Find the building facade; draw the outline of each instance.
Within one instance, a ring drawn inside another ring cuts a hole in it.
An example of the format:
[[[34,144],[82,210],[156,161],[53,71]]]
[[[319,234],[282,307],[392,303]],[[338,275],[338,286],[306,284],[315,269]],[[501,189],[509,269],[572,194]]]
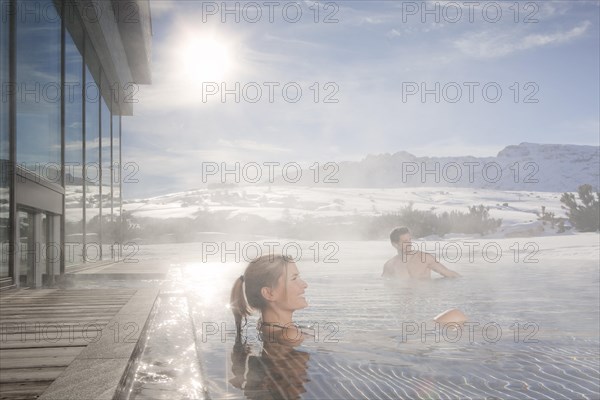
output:
[[[19,287],[38,287],[50,282],[73,266],[112,261],[121,257],[121,182],[128,171],[123,166],[121,153],[122,117],[132,115],[140,84],[150,84],[151,20],[149,0],[0,0],[1,21],[0,32],[0,69],[1,81],[0,126],[0,240],[2,247],[0,266],[0,288]]]

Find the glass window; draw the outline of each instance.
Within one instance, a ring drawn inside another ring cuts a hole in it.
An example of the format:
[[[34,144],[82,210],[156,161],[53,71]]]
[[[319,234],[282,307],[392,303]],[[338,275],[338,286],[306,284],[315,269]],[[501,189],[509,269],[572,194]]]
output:
[[[86,197],[85,201],[86,213],[86,242],[85,255],[86,261],[92,262],[99,261],[100,257],[99,232],[99,222],[98,222],[100,206],[99,189],[100,162],[99,157],[100,92],[98,87],[88,67],[86,65],[85,102],[85,144],[86,148],[85,173]],[[86,39],[86,59],[88,49],[91,44]]]
[[[83,191],[83,111],[82,97],[83,77],[83,59],[68,30],[65,35],[65,93],[64,97],[65,111],[65,243],[65,265],[82,263],[83,231],[83,208],[84,204]]]
[[[112,129],[113,143],[112,178],[113,194],[112,207],[115,220],[119,222],[120,212],[120,194],[121,184],[120,186],[121,179],[120,156],[120,115],[113,115],[113,131]],[[119,234],[115,241],[121,241]]]
[[[114,257],[118,257],[122,245],[125,241],[122,235],[127,231],[123,229],[124,224],[121,219],[120,200],[120,115],[112,115],[112,156],[111,183],[112,189],[111,206],[113,218],[111,233],[112,233],[111,242],[112,243],[111,254]]]
[[[104,99],[102,99],[101,116],[101,131],[102,136],[101,140],[102,176],[101,194],[102,202],[101,206],[103,211],[101,211],[102,217],[101,224],[103,248],[103,258],[109,257],[110,253],[109,246],[113,239],[113,232],[111,208],[111,201],[112,197],[111,186],[111,172],[110,168],[111,162],[111,122],[112,120],[110,111]]]
[[[34,11],[18,13],[16,32],[16,61],[18,66],[16,74],[17,96],[16,102],[17,108],[16,122],[17,140],[17,163],[39,174],[40,176],[56,183],[60,183],[61,157],[60,103],[61,95],[60,84],[61,22],[52,0],[42,0],[35,3]]]
[[[2,92],[2,97],[0,100],[0,244],[1,248],[0,267],[0,278],[5,278],[9,276],[9,215],[10,193],[10,174],[8,169],[9,161],[9,136],[8,113],[8,99],[5,94],[4,89],[9,81],[9,60],[8,37],[9,30],[8,17],[4,11],[1,15],[2,20],[0,26],[0,77]],[[8,0],[0,0],[0,10],[5,10],[8,5]]]
[[[19,239],[19,251],[18,253],[20,258],[19,263],[19,277],[20,285],[26,287],[30,287],[34,285],[35,281],[34,271],[35,269],[35,259],[37,254],[35,249],[36,245],[34,233],[35,217],[33,212],[21,210],[18,213]]]

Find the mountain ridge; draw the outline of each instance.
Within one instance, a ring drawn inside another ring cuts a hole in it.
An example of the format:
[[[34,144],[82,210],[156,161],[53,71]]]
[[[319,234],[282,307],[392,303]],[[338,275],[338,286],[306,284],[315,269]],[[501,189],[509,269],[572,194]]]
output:
[[[589,183],[598,191],[600,176],[600,146],[560,144],[543,144],[524,142],[517,145],[510,145],[499,151],[496,156],[483,157],[465,156],[421,157],[402,150],[394,153],[369,154],[359,161],[344,161],[336,163],[337,172],[322,166],[319,175],[319,179],[315,179],[314,171],[303,170],[302,178],[297,181],[280,176],[274,180],[273,185],[327,186],[376,188],[407,187],[462,187],[503,190],[524,190],[554,192],[575,192],[580,184]],[[322,179],[329,173],[329,179]]]

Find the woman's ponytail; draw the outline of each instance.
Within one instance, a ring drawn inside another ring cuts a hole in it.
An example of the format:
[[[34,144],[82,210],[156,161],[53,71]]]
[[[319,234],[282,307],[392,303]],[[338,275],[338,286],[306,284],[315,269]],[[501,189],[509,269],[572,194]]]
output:
[[[244,292],[244,276],[242,275],[236,279],[234,283],[231,291],[230,302],[230,306],[234,316],[236,327],[237,336],[240,337],[241,335],[242,323],[242,318],[246,319],[251,313],[251,310],[246,300]]]

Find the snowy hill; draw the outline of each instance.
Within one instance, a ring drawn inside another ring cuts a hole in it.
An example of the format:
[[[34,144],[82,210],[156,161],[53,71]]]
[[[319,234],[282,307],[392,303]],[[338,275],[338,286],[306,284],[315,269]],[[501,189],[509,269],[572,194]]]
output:
[[[303,187],[268,187],[255,185],[228,189],[199,189],[146,199],[127,201],[122,208],[137,218],[151,218],[165,220],[171,218],[194,218],[207,213],[229,220],[250,217],[283,224],[292,220],[307,220],[320,221],[333,218],[341,221],[350,216],[375,216],[395,212],[412,203],[415,209],[432,211],[439,213],[456,210],[465,212],[470,205],[481,204],[490,208],[490,217],[501,218],[503,222],[499,235],[503,237],[521,231],[526,232],[526,236],[551,234],[556,230],[542,227],[536,214],[542,205],[558,216],[564,216],[560,201],[560,193],[548,192],[500,191],[495,190],[460,188],[396,188],[392,189],[376,188],[372,189]]]
[[[496,234],[500,237],[554,235],[557,230],[537,220],[542,206],[557,217],[567,217],[560,201],[562,192],[575,192],[578,186],[587,182],[598,188],[599,170],[599,148],[594,146],[523,144],[505,147],[496,157],[417,157],[406,152],[369,156],[359,162],[344,162],[334,165],[322,164],[318,176],[315,169],[302,170],[302,179],[292,183],[281,176],[271,184],[260,183],[220,184],[150,198],[125,201],[122,208],[135,218],[160,220],[187,219],[197,221],[185,229],[194,230],[202,237],[208,231],[221,233],[235,229],[251,231],[257,234],[266,226],[277,227],[282,232],[294,222],[317,227],[333,226],[352,238],[352,228],[342,226],[350,221],[364,221],[397,212],[410,204],[417,210],[431,211],[438,215],[451,211],[466,212],[470,206],[481,204],[489,208],[490,218],[502,219],[502,226]],[[332,235],[344,236],[336,231]]]
[[[597,189],[599,185],[600,157],[600,147],[592,146],[523,143],[509,146],[499,152],[496,157],[474,157],[470,156],[450,157],[418,157],[403,151],[392,154],[369,155],[359,162],[341,162],[335,168],[331,165],[326,168],[321,168],[318,178],[313,170],[303,170],[301,181],[290,183],[290,179],[279,177],[275,181],[275,185],[283,185],[378,188],[407,187],[456,187],[505,190],[555,192],[576,191],[579,185],[588,183]]]

